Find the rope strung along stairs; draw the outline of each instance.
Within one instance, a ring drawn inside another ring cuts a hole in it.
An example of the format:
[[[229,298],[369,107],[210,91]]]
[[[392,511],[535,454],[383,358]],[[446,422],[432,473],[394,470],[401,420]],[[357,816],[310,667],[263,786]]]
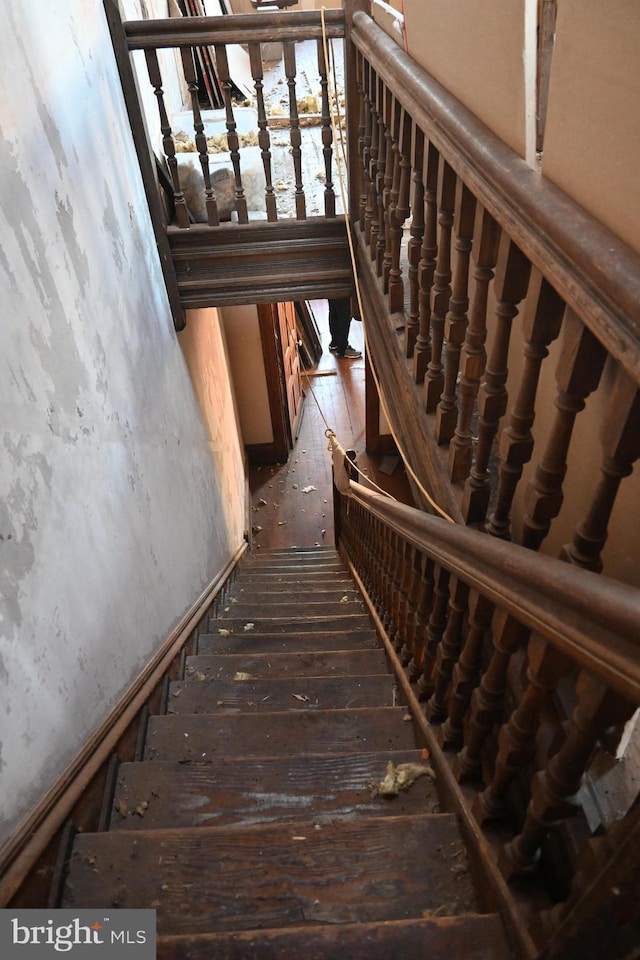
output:
[[[159,960],[278,958],[440,958],[462,956],[470,960],[508,957],[498,916],[482,913],[454,814],[439,812],[438,786],[387,667],[385,655],[349,573],[333,547],[263,551],[244,563],[216,613],[199,634],[196,654],[184,658],[183,678],[169,682],[165,712],[150,717],[140,761],[121,764],[102,832],[77,834],[66,868],[59,904],[66,907],[151,907],[157,910]],[[414,783],[405,791],[398,786],[403,777]]]

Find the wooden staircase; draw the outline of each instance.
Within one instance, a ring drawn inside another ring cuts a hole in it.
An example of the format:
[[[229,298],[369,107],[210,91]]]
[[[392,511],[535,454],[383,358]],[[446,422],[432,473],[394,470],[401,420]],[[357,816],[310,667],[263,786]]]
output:
[[[184,659],[183,678],[169,682],[165,713],[149,717],[140,761],[121,764],[101,832],[76,834],[66,866],[60,905],[66,907],[156,907],[159,960],[294,958],[406,958],[508,958],[499,916],[483,912],[454,814],[440,811],[437,783],[429,771],[392,799],[375,794],[391,763],[428,765],[428,758],[399,695],[361,597],[336,551],[322,547],[266,551],[244,563],[217,611],[198,636],[196,652]]]

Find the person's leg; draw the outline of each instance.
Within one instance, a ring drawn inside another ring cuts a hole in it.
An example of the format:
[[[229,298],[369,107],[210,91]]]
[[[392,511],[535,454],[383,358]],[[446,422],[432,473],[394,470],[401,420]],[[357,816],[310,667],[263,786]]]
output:
[[[351,316],[350,315],[350,298],[334,298],[329,300],[329,326],[331,337],[330,350],[339,354],[343,354],[348,344],[348,336]]]
[[[351,299],[347,298],[335,298],[329,300],[329,324],[331,336],[330,350],[342,359],[354,359],[361,356],[361,352],[350,347],[348,343],[348,338],[351,320]]]

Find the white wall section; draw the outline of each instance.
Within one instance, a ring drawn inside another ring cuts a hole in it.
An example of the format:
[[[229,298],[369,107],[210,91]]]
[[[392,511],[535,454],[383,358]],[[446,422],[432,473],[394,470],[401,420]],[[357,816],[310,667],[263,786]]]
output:
[[[244,527],[242,451],[232,428],[221,448],[210,425],[205,428],[186,364],[173,327],[102,4],[71,0],[53,9],[46,0],[8,0],[3,6],[3,52],[0,74],[0,628],[0,843],[52,782],[241,541]],[[222,416],[235,423],[223,349],[219,352],[216,378]]]

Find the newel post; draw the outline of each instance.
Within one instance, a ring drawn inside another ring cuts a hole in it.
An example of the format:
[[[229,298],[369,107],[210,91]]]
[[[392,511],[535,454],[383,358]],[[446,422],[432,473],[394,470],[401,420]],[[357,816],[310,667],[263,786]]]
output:
[[[343,500],[343,495],[340,491],[336,482],[335,470],[332,465],[333,492],[334,541],[337,548],[341,538]],[[354,467],[356,456],[356,450],[347,450],[345,453],[345,468],[350,479],[357,479],[357,472]]]

